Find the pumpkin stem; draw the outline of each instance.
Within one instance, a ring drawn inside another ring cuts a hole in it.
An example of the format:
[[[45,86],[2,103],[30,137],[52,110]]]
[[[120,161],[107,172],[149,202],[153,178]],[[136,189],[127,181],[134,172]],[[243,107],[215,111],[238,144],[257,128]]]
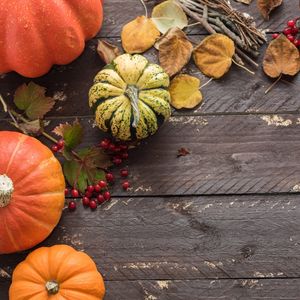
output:
[[[132,85],[128,85],[126,90],[125,92],[126,96],[130,99],[133,110],[134,120],[132,126],[136,128],[139,122],[140,116],[140,112],[138,106],[138,88]]]
[[[10,202],[11,200],[12,194],[14,190],[13,182],[12,181],[7,175],[3,174],[4,175],[0,175],[0,208],[6,207]]]
[[[48,293],[48,294],[53,295],[58,293],[59,289],[59,285],[57,281],[53,280],[46,282],[45,287]]]

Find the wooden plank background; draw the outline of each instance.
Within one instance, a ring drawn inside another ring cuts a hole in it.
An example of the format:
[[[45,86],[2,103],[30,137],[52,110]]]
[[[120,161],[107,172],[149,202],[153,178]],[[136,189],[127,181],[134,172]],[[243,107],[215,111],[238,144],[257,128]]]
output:
[[[268,95],[263,94],[271,82],[258,67],[255,77],[233,66],[231,71],[222,79],[211,83],[203,89],[204,101],[202,105],[191,111],[174,112],[170,121],[153,137],[145,141],[131,152],[128,164],[133,188],[125,194],[116,183],[113,199],[94,212],[80,207],[72,214],[66,209],[59,224],[50,237],[39,246],[65,243],[88,253],[96,262],[105,279],[107,290],[106,300],[162,300],[166,299],[187,300],[223,299],[227,300],[270,299],[300,299],[300,236],[299,232],[300,218],[299,194],[300,190],[300,121],[299,78],[285,78]],[[78,117],[84,125],[86,132],[84,144],[98,143],[104,134],[92,127],[93,120],[87,104],[87,93],[93,78],[103,65],[96,53],[97,37],[87,43],[86,50],[80,58],[68,66],[56,66],[46,75],[33,81],[46,87],[49,93],[59,99],[54,111],[48,115],[49,131],[62,121],[71,121]],[[106,17],[103,28],[98,36],[120,46],[120,30],[124,23],[143,13],[143,9],[137,0],[126,0],[126,9],[122,0],[105,1]],[[274,31],[281,30],[288,19],[295,17],[295,1],[287,1],[271,15],[270,21],[264,23],[253,2],[249,7],[241,4],[232,3],[238,8],[251,14],[260,27]],[[0,256],[0,299],[7,300],[11,273],[16,265],[25,258],[29,251],[17,254]],[[20,84],[31,81],[13,73],[0,77],[0,93],[11,102],[14,91]],[[205,37],[205,30],[195,27],[189,33],[190,38],[195,44]],[[183,70],[200,78],[203,83],[209,80],[199,72],[192,62]],[[7,124],[7,117],[0,112],[0,130],[14,130]],[[187,147],[191,153],[184,157],[177,158],[177,149]],[[157,51],[153,49],[145,54],[152,62],[157,62]],[[149,11],[158,2],[149,0],[147,4]],[[264,47],[258,61],[262,62]]]

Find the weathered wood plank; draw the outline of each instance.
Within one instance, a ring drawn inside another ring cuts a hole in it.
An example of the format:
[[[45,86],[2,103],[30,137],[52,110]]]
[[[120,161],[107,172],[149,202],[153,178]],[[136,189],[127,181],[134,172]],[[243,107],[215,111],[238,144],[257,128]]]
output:
[[[172,117],[168,123],[164,125],[156,135],[143,142],[139,147],[131,152],[128,164],[130,171],[130,180],[133,186],[129,192],[123,192],[118,183],[114,189],[115,195],[192,195],[215,194],[283,193],[299,191],[300,187],[300,137],[299,133],[300,123],[300,114],[291,115],[235,115],[195,117]],[[82,123],[87,133],[83,145],[91,145],[98,144],[103,134],[96,128],[92,128],[93,119],[83,118]],[[189,148],[191,154],[184,157],[176,158],[177,150],[183,147]],[[50,123],[49,131],[61,121],[54,119]],[[0,124],[0,129],[11,128],[3,120]],[[72,122],[72,117],[62,120]]]
[[[231,280],[190,280],[167,281],[162,280],[152,281],[109,281],[105,282],[106,288],[106,293],[105,300],[126,300],[130,299],[135,300],[188,300],[253,300],[261,299],[268,300],[280,300],[284,299],[295,300],[299,300],[300,288],[300,279],[245,279],[237,280],[233,279]],[[9,283],[0,283],[0,296],[1,300],[8,300],[8,295],[7,291],[9,287]]]
[[[124,7],[124,1],[120,0],[110,0],[108,1],[104,1],[104,7],[105,13],[104,24],[101,31],[99,32],[98,36],[105,37],[119,37],[123,26],[130,21],[140,15],[145,15],[144,10],[139,0],[127,0]],[[272,31],[282,31],[289,19],[297,17],[297,13],[295,13],[297,4],[295,1],[284,1],[283,5],[275,10],[272,14],[269,21],[265,21],[261,16],[256,6],[256,1],[253,1],[251,5],[249,6],[237,3],[232,0],[231,2],[233,7],[252,16],[258,27],[262,29],[269,29]],[[205,33],[207,32],[200,26],[195,26],[186,31],[194,34]],[[147,1],[147,6],[150,13],[158,1],[152,0]]]
[[[260,113],[273,113],[292,112],[300,110],[300,100],[298,96],[300,89],[300,75],[293,79],[286,78],[286,81],[281,81],[272,91],[265,95],[265,90],[269,87],[272,82],[263,72],[260,68],[256,71],[255,77],[234,65],[228,74],[221,79],[212,82],[203,89],[204,100],[202,105],[193,110],[186,110],[175,112],[175,114],[185,115],[190,114],[233,113],[247,112]],[[95,50],[97,41],[94,40],[89,42],[85,52],[81,57],[71,64],[67,66],[53,68],[49,74],[33,81],[48,88],[49,95],[56,95],[61,101],[56,104],[56,108],[48,116],[52,116],[91,115],[87,102],[87,95],[92,83],[93,78],[103,65]],[[10,73],[0,80],[0,92],[7,99],[11,101],[12,95],[17,87],[23,83],[31,81],[13,73]],[[208,79],[200,73],[192,61],[183,71],[200,78],[202,83],[205,83]],[[145,54],[152,62],[158,62],[156,49],[152,49]],[[198,42],[203,38],[199,36],[195,36],[191,38],[194,42]],[[111,42],[120,44],[117,39],[110,39]],[[262,48],[262,54],[259,60],[260,65],[263,57],[264,50]],[[0,113],[0,118],[4,116],[1,108]]]
[[[80,207],[73,214],[66,210],[58,226],[50,237],[41,245],[50,245],[66,243],[80,250],[86,251],[95,261],[106,280],[177,280],[245,278],[250,279],[300,277],[300,255],[299,246],[300,206],[299,197],[295,195],[275,196],[238,196],[143,198],[114,198],[94,212]],[[18,254],[0,256],[0,267],[10,274],[17,263],[24,259],[28,251]]]

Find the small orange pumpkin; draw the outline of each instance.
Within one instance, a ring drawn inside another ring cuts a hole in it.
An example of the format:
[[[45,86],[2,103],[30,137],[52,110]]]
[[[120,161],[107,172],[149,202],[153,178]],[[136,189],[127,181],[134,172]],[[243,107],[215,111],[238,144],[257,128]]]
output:
[[[105,288],[102,276],[97,270],[96,266],[92,259],[85,253],[78,251],[67,245],[57,245],[50,247],[42,247],[29,254],[27,258],[17,266],[13,273],[12,280],[12,284],[9,291],[9,300],[22,300],[26,299],[35,300],[99,300],[103,299],[105,292]]]
[[[0,131],[0,254],[16,252],[30,248],[42,241],[49,235],[57,224],[60,218],[64,204],[64,196],[65,182],[61,166],[59,162],[48,148],[36,139],[17,132],[7,131]]]
[[[99,30],[101,26],[103,18],[103,9],[101,0],[62,0],[58,1],[50,0],[0,0],[0,73],[5,73],[11,71],[15,71],[24,76],[29,77],[36,77],[41,76],[48,72],[52,65],[56,64],[60,65],[64,65],[69,63],[78,57],[84,50],[85,41],[94,37]]]

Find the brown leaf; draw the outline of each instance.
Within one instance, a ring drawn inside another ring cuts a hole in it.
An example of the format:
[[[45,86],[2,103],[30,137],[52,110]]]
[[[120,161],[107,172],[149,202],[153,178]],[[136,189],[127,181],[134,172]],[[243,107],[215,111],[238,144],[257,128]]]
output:
[[[182,156],[186,156],[186,155],[190,154],[190,151],[186,148],[183,147],[183,148],[178,149],[177,158]]]
[[[140,16],[135,19],[124,26],[121,33],[122,45],[125,51],[130,54],[137,53],[142,53],[152,47],[157,39],[160,35],[160,33],[156,27],[152,20],[144,16]]]
[[[264,19],[268,20],[269,19],[269,15],[272,10],[277,7],[281,5],[283,0],[257,0],[257,5],[260,12],[264,18]]]
[[[171,105],[177,109],[185,108],[189,109],[193,108],[199,104],[203,100],[202,94],[199,89],[200,87],[200,81],[198,78],[185,74],[179,74],[172,80],[170,85],[169,90],[171,97]]]
[[[238,2],[249,5],[252,1],[253,0],[236,0],[234,1]]]
[[[216,33],[209,36],[204,39],[194,50],[193,57],[196,64],[202,73],[209,77],[217,79],[221,77],[228,72],[231,66],[232,62],[232,58],[235,52],[235,48],[234,43],[231,39],[224,35]]]
[[[121,53],[120,49],[116,46],[104,40],[98,40],[97,52],[102,60],[107,64],[110,64],[115,58],[121,54]]]
[[[39,119],[32,121],[25,123],[26,122],[20,123],[18,125],[20,130],[25,134],[35,136],[39,136],[43,131],[43,125],[41,120]]]
[[[282,74],[289,75],[293,76],[299,72],[300,68],[300,58],[299,51],[296,46],[289,41],[282,33],[278,38],[271,41],[266,51],[263,62],[263,69],[265,73],[269,76],[273,78],[279,77]]]
[[[189,62],[193,49],[192,45],[185,34],[182,30],[176,27],[169,30],[159,43],[159,58],[160,64],[169,75],[171,76],[177,73]]]

